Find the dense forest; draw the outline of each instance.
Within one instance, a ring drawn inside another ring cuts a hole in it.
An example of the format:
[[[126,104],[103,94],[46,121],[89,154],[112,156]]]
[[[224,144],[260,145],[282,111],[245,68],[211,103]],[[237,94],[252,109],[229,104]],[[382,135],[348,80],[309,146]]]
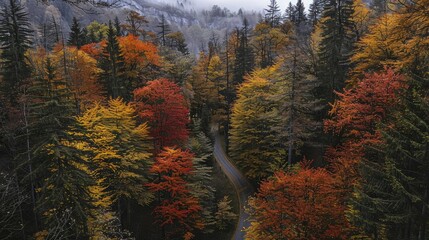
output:
[[[128,10],[126,16],[108,16],[111,20],[83,25],[79,17],[74,17],[67,36],[56,19],[35,28],[24,0],[2,0],[0,4],[0,239],[231,239],[245,210],[245,240],[331,240],[335,239],[388,240],[424,240],[429,238],[429,0],[314,0],[307,10],[301,0],[281,10],[276,0],[269,0],[258,22],[254,25],[241,13],[241,24],[220,36],[213,34],[207,44],[201,44],[198,55],[190,50],[183,33],[172,29],[164,14],[153,30],[143,12]],[[242,190],[231,184],[213,153],[216,139],[255,191],[244,202],[237,196]],[[66,4],[79,7],[86,4],[96,8],[110,8],[112,1],[61,0]],[[217,6],[202,12],[208,16],[218,9],[217,18],[227,17],[230,12]],[[49,0],[40,3],[50,5]]]

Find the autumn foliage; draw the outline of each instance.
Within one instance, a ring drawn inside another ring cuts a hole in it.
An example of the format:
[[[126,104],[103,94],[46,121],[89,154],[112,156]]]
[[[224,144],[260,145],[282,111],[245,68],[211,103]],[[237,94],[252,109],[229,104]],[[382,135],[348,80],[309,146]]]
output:
[[[351,184],[357,173],[355,166],[360,160],[364,153],[364,149],[366,145],[380,143],[381,136],[377,126],[386,115],[390,108],[396,104],[398,100],[398,91],[407,87],[403,76],[396,73],[391,68],[386,68],[383,72],[377,73],[367,74],[364,79],[355,86],[344,91],[344,93],[337,93],[339,100],[334,103],[330,112],[331,118],[325,121],[325,131],[331,131],[335,134],[340,135],[344,140],[341,144],[328,150],[327,157],[332,163],[335,171],[338,175]]]
[[[259,240],[291,239],[298,240],[344,239],[345,239],[345,231],[347,222],[344,216],[344,209],[341,204],[341,195],[335,188],[335,178],[324,169],[310,169],[305,166],[301,166],[304,167],[295,173],[287,173],[282,171],[275,173],[273,177],[261,183],[259,190],[255,197],[249,199],[251,221],[251,225],[247,230],[246,239]]]
[[[199,215],[202,209],[197,198],[191,194],[186,178],[193,174],[194,169],[192,161],[194,155],[188,151],[183,151],[177,148],[165,148],[158,156],[150,171],[152,173],[159,177],[152,183],[147,184],[150,190],[158,195],[159,205],[155,208],[153,212],[161,226],[168,229],[169,234],[174,235],[178,234],[183,236],[190,233],[195,229],[202,229],[203,225],[202,220]]]
[[[149,122],[151,128],[150,133],[155,142],[155,150],[158,151],[163,147],[168,146],[179,145],[188,139],[188,132],[187,125],[189,122],[189,109],[178,85],[164,78],[148,82],[147,86],[134,90],[134,98],[137,109],[141,118]]]

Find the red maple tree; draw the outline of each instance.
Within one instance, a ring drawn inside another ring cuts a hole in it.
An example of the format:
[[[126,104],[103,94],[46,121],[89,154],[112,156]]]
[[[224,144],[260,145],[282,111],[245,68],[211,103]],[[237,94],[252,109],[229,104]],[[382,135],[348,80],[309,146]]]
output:
[[[192,161],[194,155],[188,151],[183,151],[178,148],[165,148],[158,156],[150,172],[159,176],[154,182],[147,184],[150,190],[158,196],[158,205],[153,212],[158,220],[158,224],[166,230],[168,235],[183,235],[191,232],[195,229],[203,229],[203,222],[200,216],[202,209],[198,199],[191,194],[186,177],[193,174],[194,169]]]
[[[332,239],[346,239],[347,222],[344,215],[344,208],[341,202],[341,194],[335,187],[335,179],[326,169],[311,169],[303,165],[301,170],[295,173],[286,173],[282,171],[275,173],[273,177],[261,183],[259,190],[255,197],[250,199],[249,203],[251,207],[251,225],[247,231],[247,237],[250,239],[284,239],[307,240]]]
[[[384,72],[376,73],[366,74],[364,79],[351,88],[344,91],[344,93],[336,93],[340,98],[334,103],[330,113],[331,119],[324,121],[325,130],[341,136],[342,143],[337,146],[328,149],[326,157],[331,163],[336,176],[342,179],[344,189],[352,190],[351,186],[357,177],[357,172],[356,164],[359,163],[364,154],[365,146],[378,143],[382,140],[380,133],[377,129],[377,125],[383,120],[390,108],[397,103],[399,91],[405,89],[407,85],[404,76],[395,73],[393,69],[389,68],[385,68]]]
[[[134,100],[139,114],[142,119],[148,121],[150,126],[150,133],[154,140],[155,144],[155,151],[158,152],[164,147],[169,146],[179,145],[183,143],[188,139],[189,133],[186,125],[189,123],[189,109],[178,85],[164,78],[163,78],[148,82],[147,86],[134,90]]]

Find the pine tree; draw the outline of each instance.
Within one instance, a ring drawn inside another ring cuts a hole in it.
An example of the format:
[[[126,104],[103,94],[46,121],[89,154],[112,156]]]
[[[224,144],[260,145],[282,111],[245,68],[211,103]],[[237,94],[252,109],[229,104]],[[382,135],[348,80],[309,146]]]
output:
[[[85,44],[85,40],[86,36],[80,27],[80,25],[76,17],[73,17],[71,29],[70,27],[70,31],[71,30],[69,38],[67,44],[71,46],[75,46],[79,49],[81,46]]]
[[[166,37],[169,32],[170,32],[170,28],[166,20],[164,15],[161,15],[161,20],[158,26],[157,27],[161,30],[158,33],[158,38],[159,38],[161,42],[161,46],[166,46]]]
[[[313,26],[315,26],[321,17],[323,10],[324,1],[320,0],[313,0],[313,2],[314,3],[310,4],[308,16],[308,17],[311,22]]]
[[[103,49],[103,53],[99,62],[102,72],[99,77],[101,82],[104,86],[107,96],[114,98],[123,97],[128,100],[131,96],[125,96],[126,90],[124,84],[124,60],[122,52],[120,48],[116,34],[112,25],[111,21],[109,21],[109,26],[106,45]]]
[[[427,232],[429,220],[428,212],[429,194],[429,123],[428,100],[414,90],[389,116],[383,125],[382,134],[383,143],[371,146],[367,152],[365,158],[361,163],[360,172],[363,178],[352,200],[352,207],[351,215],[353,223],[362,228],[368,235],[377,239],[407,239],[420,240],[427,239]]]
[[[243,26],[241,29],[237,29],[235,32],[238,43],[238,45],[235,51],[235,58],[233,70],[233,87],[237,86],[243,82],[244,77],[252,71],[254,67],[254,53],[249,41],[250,30],[248,21],[245,17],[243,20]]]
[[[280,9],[278,4],[276,0],[270,0],[270,4],[269,4],[267,9],[265,9],[265,20],[272,28],[277,27],[280,25],[281,19]]]
[[[334,91],[339,91],[345,86],[345,79],[349,69],[350,63],[349,59],[352,53],[353,48],[354,38],[352,31],[353,24],[352,20],[353,12],[353,0],[329,0],[324,7],[322,27],[322,39],[320,43],[318,56],[319,58],[319,64],[317,74],[318,78],[321,83],[320,87],[318,91],[318,96],[326,101],[326,103],[331,102],[335,99]]]
[[[115,17],[114,24],[116,35],[118,37],[123,36],[123,34],[121,28],[121,24],[118,17]]]
[[[64,236],[84,237],[87,233],[86,222],[87,215],[91,206],[90,199],[87,187],[93,182],[89,172],[90,167],[84,159],[87,153],[73,143],[77,141],[85,141],[76,132],[80,131],[73,116],[76,110],[71,100],[71,94],[64,79],[58,77],[57,71],[48,57],[45,64],[46,74],[36,75],[32,85],[29,90],[32,103],[30,110],[31,123],[29,127],[31,140],[35,143],[32,149],[33,156],[30,163],[25,162],[21,164],[32,164],[34,170],[28,178],[34,178],[39,189],[39,196],[37,200],[37,211],[44,216],[44,227],[50,232],[58,222],[58,218],[68,213],[74,224],[64,232]]]
[[[9,98],[9,101],[16,102],[19,88],[23,82],[30,76],[31,72],[30,68],[26,61],[25,53],[32,46],[32,32],[30,28],[30,24],[27,13],[19,1],[15,0],[9,0],[7,5],[3,7],[0,13],[1,18],[0,21],[0,48],[1,52],[0,57],[2,60],[2,80],[1,85],[3,92],[5,98]]]

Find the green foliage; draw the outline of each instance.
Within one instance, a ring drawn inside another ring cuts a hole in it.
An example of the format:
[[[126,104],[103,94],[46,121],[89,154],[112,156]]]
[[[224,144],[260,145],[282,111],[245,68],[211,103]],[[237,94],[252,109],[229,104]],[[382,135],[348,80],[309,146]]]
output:
[[[31,71],[26,61],[25,53],[32,46],[32,32],[30,29],[30,22],[26,11],[19,1],[15,0],[9,0],[7,4],[2,7],[0,14],[0,48],[1,52],[0,55],[2,66],[1,72],[2,76],[1,86],[3,91],[4,97],[8,97],[12,102],[16,102],[16,98],[20,88],[25,80],[30,77]]]
[[[107,41],[106,45],[103,49],[103,53],[99,62],[99,66],[102,71],[100,75],[100,81],[103,85],[107,96],[113,98],[122,97],[125,99],[130,99],[130,96],[126,96],[126,90],[124,84],[124,59],[123,54],[120,48],[117,37],[111,22],[109,20],[109,26],[107,36]]]
[[[321,21],[322,37],[319,47],[318,58],[319,62],[318,67],[318,77],[321,83],[320,88],[318,92],[318,96],[326,101],[326,103],[334,101],[335,96],[333,91],[340,91],[345,85],[346,78],[350,64],[348,59],[351,55],[353,48],[354,41],[353,30],[353,21],[352,17],[354,12],[353,4],[353,0],[330,0],[325,3]]]
[[[429,220],[427,213],[429,198],[429,121],[429,103],[420,95],[415,92],[407,100],[394,111],[388,119],[387,126],[383,126],[383,144],[372,146],[366,155],[365,159],[361,164],[360,170],[363,180],[359,186],[352,200],[351,218],[355,224],[363,229],[369,235],[375,238],[399,239],[425,239]]]
[[[78,48],[79,48],[86,43],[86,37],[83,31],[80,27],[78,20],[74,17],[73,16],[73,21],[72,23],[70,35],[68,41],[68,45],[75,46]]]
[[[216,224],[218,228],[218,229],[223,230],[227,228],[231,223],[233,221],[237,218],[236,214],[232,212],[231,201],[232,200],[229,200],[228,196],[224,196],[224,198],[219,201],[217,205],[217,210],[215,214]]]

